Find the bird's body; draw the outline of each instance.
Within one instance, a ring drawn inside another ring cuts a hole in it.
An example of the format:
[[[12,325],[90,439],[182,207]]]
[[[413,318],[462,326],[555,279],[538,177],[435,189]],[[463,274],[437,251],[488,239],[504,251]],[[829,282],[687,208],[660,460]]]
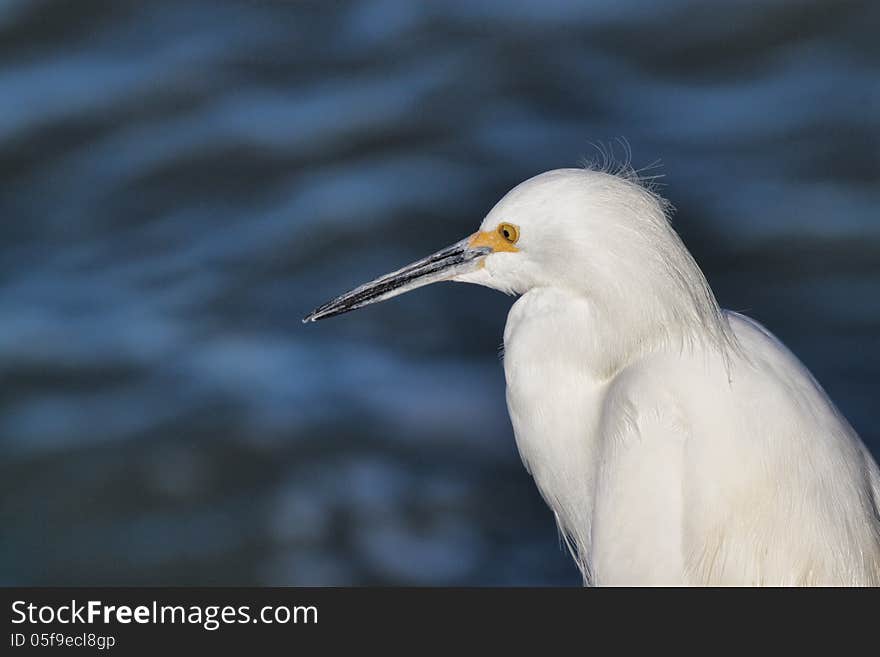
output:
[[[735,337],[748,357],[735,353],[722,360],[711,346],[657,346],[609,376],[591,368],[590,341],[583,339],[591,309],[561,293],[543,289],[529,292],[514,304],[505,333],[505,367],[508,405],[520,453],[565,535],[587,583],[601,584],[880,585],[880,535],[877,517],[880,483],[877,467],[859,439],[797,359],[755,322],[734,313],[724,314]]]
[[[357,289],[315,311],[308,319],[321,319],[440,279],[470,282],[521,295],[510,311],[503,338],[508,407],[521,457],[551,510],[588,584],[751,585],[880,585],[880,472],[866,447],[805,367],[761,325],[742,315],[720,310],[702,273],[668,222],[662,200],[631,178],[577,168],[545,173],[517,186],[490,211],[478,232],[450,248]]]

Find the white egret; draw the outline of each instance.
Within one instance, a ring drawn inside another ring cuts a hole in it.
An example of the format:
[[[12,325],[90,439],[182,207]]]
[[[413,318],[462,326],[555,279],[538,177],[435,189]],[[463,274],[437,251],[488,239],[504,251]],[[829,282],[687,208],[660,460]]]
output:
[[[357,288],[314,310],[304,322],[330,317],[441,280],[475,283],[519,296],[510,311],[504,333],[504,367],[509,412],[521,458],[553,512],[586,584],[657,585],[880,585],[880,472],[868,449],[808,371],[766,328],[741,314],[720,309],[702,273],[668,221],[663,200],[632,176],[580,169],[562,169],[541,174],[515,187],[491,210],[476,233],[442,251]]]

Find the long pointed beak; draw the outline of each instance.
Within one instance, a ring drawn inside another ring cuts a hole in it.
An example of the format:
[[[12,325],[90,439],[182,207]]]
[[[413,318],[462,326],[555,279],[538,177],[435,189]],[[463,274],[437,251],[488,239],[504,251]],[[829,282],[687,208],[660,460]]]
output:
[[[472,238],[466,238],[425,258],[362,285],[320,306],[304,317],[303,322],[312,322],[348,312],[370,304],[382,301],[432,283],[451,279],[456,275],[472,271],[478,267],[482,257],[492,252],[492,247],[471,245]]]

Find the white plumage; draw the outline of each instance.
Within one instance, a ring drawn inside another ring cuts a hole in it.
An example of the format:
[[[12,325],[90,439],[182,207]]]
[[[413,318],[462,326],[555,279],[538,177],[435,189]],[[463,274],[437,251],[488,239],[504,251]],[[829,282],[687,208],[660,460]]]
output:
[[[704,276],[668,222],[663,201],[633,177],[577,168],[544,173],[517,186],[490,211],[477,233],[450,248],[365,285],[317,309],[306,320],[322,319],[441,279],[476,283],[521,296],[511,308],[504,334],[507,403],[520,454],[555,517],[587,584],[754,585],[880,585],[880,472],[866,447],[803,364],[763,327],[741,314],[720,310]]]

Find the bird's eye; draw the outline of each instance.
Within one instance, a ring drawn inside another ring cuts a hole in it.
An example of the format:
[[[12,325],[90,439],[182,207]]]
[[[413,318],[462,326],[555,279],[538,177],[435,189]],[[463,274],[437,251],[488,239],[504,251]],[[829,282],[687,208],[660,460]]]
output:
[[[516,243],[519,237],[519,230],[515,225],[508,223],[501,223],[498,227],[498,233],[508,242],[512,244]]]

